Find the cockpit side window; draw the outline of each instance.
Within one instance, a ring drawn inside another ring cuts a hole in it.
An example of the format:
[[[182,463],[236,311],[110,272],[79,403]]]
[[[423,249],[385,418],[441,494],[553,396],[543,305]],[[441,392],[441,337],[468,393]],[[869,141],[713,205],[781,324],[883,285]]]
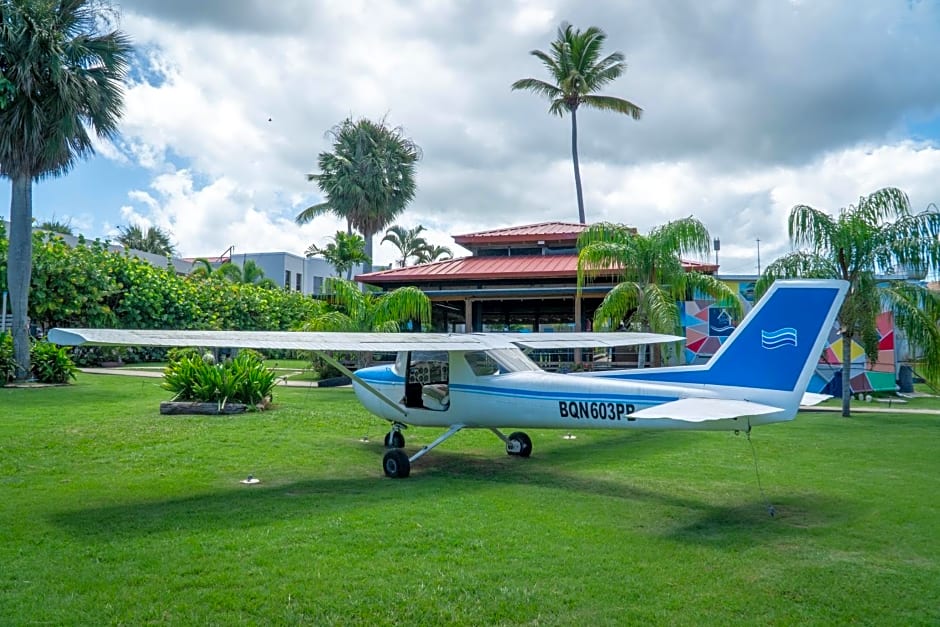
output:
[[[465,360],[473,372],[477,376],[485,376],[497,374],[501,371],[499,365],[489,352],[485,351],[474,351],[465,353]]]

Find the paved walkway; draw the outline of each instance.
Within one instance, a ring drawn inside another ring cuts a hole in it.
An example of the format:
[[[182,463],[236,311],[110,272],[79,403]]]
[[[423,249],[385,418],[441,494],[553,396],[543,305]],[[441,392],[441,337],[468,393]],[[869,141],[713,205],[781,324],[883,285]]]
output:
[[[79,371],[87,374],[132,376],[148,378],[163,378],[163,369],[109,368],[79,368]],[[318,387],[318,383],[314,381],[292,381],[289,379],[281,379],[278,383],[278,385],[289,387],[296,387],[309,388]]]

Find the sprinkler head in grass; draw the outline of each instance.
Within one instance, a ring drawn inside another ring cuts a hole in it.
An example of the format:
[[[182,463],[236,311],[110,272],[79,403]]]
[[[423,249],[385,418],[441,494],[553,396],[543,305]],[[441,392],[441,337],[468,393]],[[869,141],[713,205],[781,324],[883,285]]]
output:
[[[261,482],[260,481],[260,480],[253,476],[254,475],[249,474],[246,479],[241,480],[240,483],[248,485],[253,485]]]
[[[368,436],[363,436],[358,440],[363,443],[368,443],[369,441],[369,440]]]
[[[561,437],[566,440],[573,440],[578,439],[576,435],[569,433],[567,433]]]

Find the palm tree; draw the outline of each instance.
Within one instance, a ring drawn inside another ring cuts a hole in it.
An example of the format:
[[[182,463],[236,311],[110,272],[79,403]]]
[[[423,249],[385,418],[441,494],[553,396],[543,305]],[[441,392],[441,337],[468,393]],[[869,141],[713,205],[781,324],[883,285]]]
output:
[[[429,297],[417,287],[410,286],[399,288],[387,293],[379,295],[368,291],[363,292],[355,282],[331,276],[324,282],[324,289],[333,308],[317,315],[302,325],[300,330],[308,331],[361,332],[399,332],[403,323],[416,320],[423,325],[429,324],[431,319],[431,306]],[[358,353],[359,366],[364,365],[369,356],[363,353]]]
[[[421,155],[420,148],[410,139],[405,137],[401,128],[390,129],[383,121],[378,123],[364,118],[357,120],[348,118],[330,131],[333,141],[333,152],[321,152],[318,157],[320,173],[307,175],[308,181],[315,181],[326,198],[325,202],[309,207],[300,213],[295,219],[298,224],[304,224],[325,213],[331,213],[346,220],[348,234],[354,229],[361,233],[366,242],[364,253],[371,260],[373,256],[372,237],[389,225],[404,209],[416,193],[415,164]],[[366,272],[371,271],[371,261],[366,261]]]
[[[351,280],[352,269],[355,265],[367,263],[371,259],[364,253],[366,241],[358,235],[344,233],[338,230],[335,235],[330,238],[332,241],[322,248],[312,245],[304,252],[308,258],[319,254],[336,269],[338,278],[345,272],[347,280]]]
[[[193,261],[193,267],[187,276],[199,279],[206,279],[214,275],[215,269],[210,261],[206,258],[199,257]]]
[[[791,210],[788,222],[789,236],[794,246],[807,246],[769,264],[756,286],[756,293],[763,293],[777,278],[794,277],[819,278],[837,278],[849,281],[850,287],[838,317],[842,336],[842,416],[850,417],[851,344],[854,340],[861,345],[870,361],[876,361],[878,354],[877,316],[887,305],[894,314],[895,326],[903,332],[912,348],[923,352],[923,375],[934,384],[940,383],[940,331],[936,325],[940,315],[940,299],[920,285],[904,281],[879,282],[877,273],[909,272],[922,273],[940,270],[940,213],[934,205],[917,214],[912,213],[908,197],[898,188],[885,188],[859,199],[858,204],[842,208],[835,217],[806,205],[796,205]]]
[[[32,182],[38,178],[63,176],[81,159],[94,154],[90,130],[105,139],[116,135],[123,104],[123,85],[132,51],[129,38],[112,27],[114,13],[106,4],[92,0],[3,1],[0,23],[0,74],[6,82],[0,91],[0,175],[10,179],[12,184],[8,265],[17,379],[25,378],[30,369],[27,317],[31,271],[32,235]]]
[[[424,249],[419,252],[417,259],[419,263],[428,263],[440,260],[451,259],[453,258],[453,254],[450,248],[446,246],[428,244]]]
[[[115,239],[127,249],[132,249],[157,255],[168,256],[175,254],[175,248],[169,234],[156,226],[144,228],[136,224],[126,226],[118,226],[119,236]]]
[[[428,242],[419,234],[426,229],[422,224],[409,229],[398,225],[393,225],[386,232],[382,242],[390,242],[400,251],[401,255],[398,264],[402,268],[408,265],[408,260],[413,257],[420,260],[422,252],[426,250],[428,246]]]
[[[601,50],[606,39],[605,31],[593,26],[582,32],[563,21],[549,53],[538,50],[530,51],[547,67],[553,83],[533,78],[518,79],[511,86],[512,90],[527,90],[548,98],[551,102],[549,112],[562,117],[568,111],[571,115],[571,145],[580,223],[586,224],[577,146],[577,110],[583,106],[629,115],[636,120],[640,120],[643,110],[632,102],[616,97],[596,95],[598,90],[622,75],[627,67],[622,53],[615,52],[601,59]]]
[[[56,219],[42,221],[36,225],[37,229],[46,231],[57,234],[73,236],[74,233],[69,220],[64,222]]]
[[[635,230],[620,224],[600,223],[591,226],[579,235],[577,282],[579,294],[586,281],[598,276],[607,276],[613,272],[619,274],[619,283],[609,291],[594,314],[594,330],[617,329],[622,323],[631,330],[670,334],[681,334],[680,301],[685,301],[690,291],[707,294],[729,309],[733,316],[741,316],[742,308],[734,290],[713,276],[685,270],[681,261],[683,255],[708,255],[711,239],[705,226],[695,218],[691,217],[670,222],[654,229],[646,236],[637,234]]]

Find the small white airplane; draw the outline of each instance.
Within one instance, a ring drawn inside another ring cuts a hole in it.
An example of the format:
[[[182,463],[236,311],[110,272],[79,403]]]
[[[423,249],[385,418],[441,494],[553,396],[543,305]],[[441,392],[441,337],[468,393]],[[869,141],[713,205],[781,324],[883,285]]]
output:
[[[357,397],[367,410],[391,423],[382,467],[386,475],[395,479],[409,476],[412,463],[463,429],[487,428],[504,442],[509,455],[529,457],[533,443],[523,430],[504,435],[502,429],[540,428],[749,430],[754,426],[794,419],[800,404],[813,404],[828,397],[805,393],[844,298],[848,283],[834,280],[777,281],[705,365],[564,374],[544,372],[522,349],[593,348],[684,341],[684,337],[634,333],[544,333],[490,334],[179,331],[92,329],[52,329],[48,340],[61,345],[133,345],[297,349],[313,351],[351,376]],[[334,351],[399,352],[395,364],[369,367],[350,372],[329,354]],[[409,456],[402,431],[408,425],[447,427],[446,433]]]

